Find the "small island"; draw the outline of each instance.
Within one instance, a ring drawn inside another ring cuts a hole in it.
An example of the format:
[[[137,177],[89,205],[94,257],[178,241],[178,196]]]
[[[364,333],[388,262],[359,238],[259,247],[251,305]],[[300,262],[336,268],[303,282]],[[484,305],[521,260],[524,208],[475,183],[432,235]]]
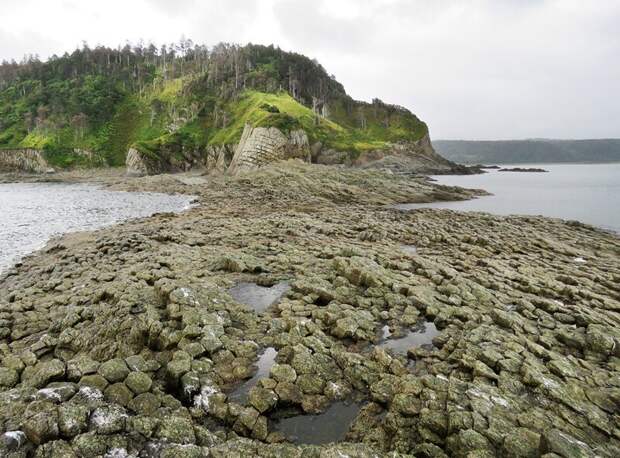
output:
[[[513,168],[502,168],[497,171],[502,172],[524,172],[529,173],[527,172],[534,173],[548,173],[548,170],[547,170],[540,168],[527,168],[515,167]]]

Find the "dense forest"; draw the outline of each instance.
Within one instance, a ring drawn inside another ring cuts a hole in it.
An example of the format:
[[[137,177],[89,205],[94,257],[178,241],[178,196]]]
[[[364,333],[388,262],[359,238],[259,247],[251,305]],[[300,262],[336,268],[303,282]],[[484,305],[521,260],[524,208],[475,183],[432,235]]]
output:
[[[468,164],[482,164],[550,163],[557,162],[605,162],[620,161],[620,139],[563,140],[543,139],[534,139],[530,140],[482,141],[448,140],[433,140],[433,145],[440,154],[453,161]]]
[[[374,100],[370,103],[356,101],[347,95],[342,85],[317,62],[297,53],[286,52],[274,46],[221,44],[209,47],[184,39],[177,43],[158,47],[152,44],[129,44],[115,49],[101,46],[91,48],[85,43],[76,51],[42,61],[36,56],[27,56],[20,62],[3,62],[0,66],[0,148],[34,148],[43,150],[51,163],[59,166],[82,165],[122,165],[128,148],[132,146],[154,154],[163,148],[201,150],[213,144],[238,142],[245,122],[285,129],[300,127],[306,129],[312,141],[354,154],[367,149],[382,148],[387,142],[416,140],[427,133],[426,125],[404,108]]]

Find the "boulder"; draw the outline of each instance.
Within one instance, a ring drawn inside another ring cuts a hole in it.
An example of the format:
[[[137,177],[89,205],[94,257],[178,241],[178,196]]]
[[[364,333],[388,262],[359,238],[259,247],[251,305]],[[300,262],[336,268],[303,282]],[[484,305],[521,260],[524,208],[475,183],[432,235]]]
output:
[[[72,437],[77,435],[86,431],[88,427],[89,414],[89,410],[87,406],[70,403],[65,403],[58,408],[58,423],[61,434],[65,437]]]
[[[127,415],[122,407],[114,405],[98,407],[91,415],[89,425],[90,429],[95,431],[100,434],[112,434],[124,431],[127,417]]]
[[[151,378],[146,374],[142,372],[131,372],[124,381],[127,387],[137,395],[147,392],[151,389],[152,382]]]
[[[250,390],[248,395],[249,399],[249,403],[257,409],[260,413],[264,413],[272,408],[276,405],[278,401],[278,397],[276,393],[272,390],[256,386]]]
[[[30,441],[37,445],[57,438],[59,434],[58,419],[58,412],[54,409],[49,410],[44,410],[33,415],[26,420],[23,425],[23,430]]]
[[[41,388],[43,387],[53,380],[57,380],[63,377],[65,373],[65,364],[61,361],[57,359],[54,359],[49,361],[37,363],[36,365],[27,367],[22,374],[22,380],[26,385],[35,387],[36,388]]]
[[[17,371],[13,369],[2,367],[0,367],[0,388],[11,388],[17,384],[19,380],[19,375]]]
[[[165,441],[180,444],[194,444],[196,440],[193,428],[192,421],[186,418],[172,416],[160,423],[159,428],[156,434],[157,437]]]
[[[126,378],[130,371],[127,365],[123,359],[118,358],[104,362],[99,368],[98,373],[105,378],[108,382],[112,383],[121,382]]]

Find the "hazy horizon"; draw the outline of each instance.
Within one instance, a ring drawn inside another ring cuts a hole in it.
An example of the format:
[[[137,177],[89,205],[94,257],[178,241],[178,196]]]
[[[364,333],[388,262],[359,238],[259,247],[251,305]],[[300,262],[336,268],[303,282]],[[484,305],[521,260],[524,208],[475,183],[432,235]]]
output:
[[[608,140],[620,140],[620,136],[616,137],[610,137],[588,138],[562,138],[540,137],[507,138],[503,139],[472,138],[431,138],[432,141],[457,141],[480,142],[495,142],[522,141],[585,141]]]
[[[540,138],[575,139],[620,138],[620,62],[620,35],[616,29],[620,19],[620,1],[606,0],[585,3],[572,0],[475,0],[471,2],[418,0],[348,0],[332,1],[290,0],[176,1],[173,5],[165,0],[107,1],[79,2],[72,0],[54,2],[38,0],[4,0],[3,7],[4,25],[0,26],[0,59],[20,59],[26,54],[38,54],[43,58],[75,49],[84,39],[93,47],[99,44],[113,47],[140,40],[161,44],[177,41],[183,36],[210,46],[220,42],[271,44],[315,58],[342,83],[353,98],[370,101],[373,97],[408,108],[428,124],[432,139],[501,140]]]

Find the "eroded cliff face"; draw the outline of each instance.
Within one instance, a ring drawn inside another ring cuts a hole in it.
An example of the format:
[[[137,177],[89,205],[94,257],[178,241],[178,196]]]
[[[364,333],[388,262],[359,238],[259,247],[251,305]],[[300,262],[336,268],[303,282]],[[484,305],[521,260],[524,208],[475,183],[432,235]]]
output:
[[[294,130],[287,134],[274,127],[254,127],[246,125],[238,145],[223,145],[209,146],[205,151],[179,152],[163,151],[153,154],[141,152],[134,148],[129,150],[126,161],[128,175],[150,175],[162,173],[184,171],[198,168],[214,174],[234,174],[254,170],[271,163],[294,158],[321,164],[342,164],[353,167],[387,169],[397,173],[431,174],[452,173],[467,173],[467,169],[444,158],[435,152],[427,135],[415,142],[394,143],[385,148],[365,152],[353,160],[348,152],[324,149],[320,143],[310,145],[308,136],[303,129]]]
[[[205,163],[205,168],[209,173],[218,174],[222,174],[226,172],[231,163],[235,151],[233,146],[227,145],[216,145],[208,147]]]
[[[414,142],[395,143],[384,149],[371,151],[363,154],[353,162],[354,166],[389,169],[395,172],[430,173],[445,173],[454,171],[458,168],[457,164],[450,161],[437,154],[433,148],[428,133],[425,136]]]
[[[134,148],[130,148],[126,156],[126,162],[125,160],[127,175],[145,175],[149,174],[150,166],[144,155]]]
[[[297,158],[310,163],[311,155],[308,137],[304,130],[294,130],[287,135],[275,127],[253,127],[246,125],[239,143],[236,148],[232,161],[228,169],[228,173],[235,174],[240,172],[253,170],[270,163],[293,158]]]
[[[228,145],[218,145],[216,146],[210,146],[203,152],[196,151],[184,152],[161,151],[156,155],[142,152],[135,148],[130,148],[126,157],[126,169],[128,175],[152,175],[171,172],[181,172],[193,169],[204,169],[206,172],[223,174],[227,169],[231,161],[233,154],[233,148]]]
[[[41,151],[33,149],[9,149],[5,150],[0,150],[0,172],[16,172],[39,173],[47,173],[55,171],[46,161]]]

